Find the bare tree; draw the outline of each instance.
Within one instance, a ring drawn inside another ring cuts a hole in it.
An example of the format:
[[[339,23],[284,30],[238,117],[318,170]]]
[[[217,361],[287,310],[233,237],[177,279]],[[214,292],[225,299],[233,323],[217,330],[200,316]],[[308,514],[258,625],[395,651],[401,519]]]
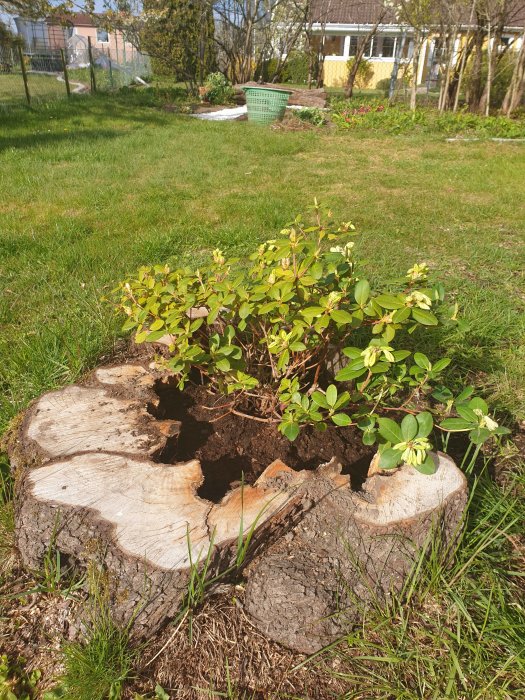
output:
[[[485,14],[486,18],[487,34],[487,76],[483,90],[480,99],[478,108],[480,112],[488,116],[490,111],[490,103],[493,80],[498,66],[505,52],[501,50],[502,37],[504,29],[506,25],[510,8],[510,4],[509,0],[483,0],[482,10]]]
[[[374,23],[370,28],[368,32],[360,37],[357,43],[356,51],[347,79],[345,90],[345,97],[352,98],[355,81],[361,64],[368,46],[376,35],[379,27],[386,15],[388,10],[383,4],[378,6],[378,11]]]
[[[415,112],[417,105],[417,98],[418,76],[419,72],[421,51],[424,43],[427,39],[430,27],[435,24],[437,5],[437,0],[390,0],[390,5],[395,11],[399,20],[403,23],[413,28],[413,49],[411,61],[410,92],[410,109]]]
[[[525,26],[521,39],[521,45],[516,60],[512,77],[503,101],[502,108],[503,113],[509,116],[519,107],[525,93]]]

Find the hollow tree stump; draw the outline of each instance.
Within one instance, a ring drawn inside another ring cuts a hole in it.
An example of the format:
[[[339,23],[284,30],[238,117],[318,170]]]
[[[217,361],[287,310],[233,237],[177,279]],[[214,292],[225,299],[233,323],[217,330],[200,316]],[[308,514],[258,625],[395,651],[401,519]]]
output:
[[[51,546],[85,569],[103,567],[109,603],[116,622],[125,623],[134,618],[133,633],[140,637],[151,634],[178,612],[194,564],[202,563],[210,551],[214,571],[231,567],[239,534],[254,529],[244,604],[255,625],[273,639],[301,652],[312,652],[340,635],[360,614],[372,596],[383,596],[400,590],[419,550],[437,531],[445,543],[457,535],[467,495],[466,480],[448,457],[439,453],[437,473],[428,477],[405,465],[393,474],[375,474],[365,482],[363,492],[355,492],[335,459],[313,471],[294,471],[276,459],[252,485],[231,489],[219,504],[206,501],[196,494],[204,479],[197,459],[175,464],[164,463],[181,427],[177,421],[156,419],[153,412],[159,401],[155,386],[163,378],[138,363],[98,369],[83,383],[45,394],[29,408],[16,435],[11,439],[9,451],[16,478],[16,540],[24,565],[37,568]]]

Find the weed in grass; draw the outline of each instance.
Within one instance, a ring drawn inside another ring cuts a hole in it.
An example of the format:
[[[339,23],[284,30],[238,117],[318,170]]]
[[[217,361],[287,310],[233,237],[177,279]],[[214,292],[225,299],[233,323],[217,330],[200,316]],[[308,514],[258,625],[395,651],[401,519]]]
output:
[[[85,641],[66,644],[63,649],[64,653],[65,672],[62,682],[65,689],[65,696],[71,700],[117,700],[121,697],[124,682],[130,677],[135,654],[130,646],[128,631],[119,629],[112,621],[107,611],[99,610],[91,622]]]

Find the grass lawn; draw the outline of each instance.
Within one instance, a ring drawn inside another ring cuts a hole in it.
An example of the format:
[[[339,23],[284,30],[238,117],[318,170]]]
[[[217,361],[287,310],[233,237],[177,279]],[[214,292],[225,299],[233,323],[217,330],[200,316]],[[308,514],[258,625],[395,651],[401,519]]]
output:
[[[55,76],[40,74],[29,71],[27,75],[30,94],[33,105],[43,101],[53,100],[62,97],[66,97],[66,87],[64,82],[58,81]],[[12,109],[18,107],[25,107],[27,104],[23,79],[21,72],[17,71],[11,73],[0,73],[0,112],[4,109]]]
[[[121,97],[79,98],[69,103],[57,103],[5,116],[0,133],[0,434],[27,403],[45,390],[71,382],[115,346],[120,326],[102,297],[139,264],[185,259],[196,265],[217,247],[242,256],[265,238],[270,238],[317,196],[343,220],[352,219],[360,235],[356,247],[372,280],[395,277],[416,262],[427,262],[459,305],[463,324],[429,339],[428,354],[445,353],[454,360],[458,377],[476,384],[510,425],[525,418],[525,144],[483,142],[447,143],[442,135],[417,134],[394,136],[335,130],[275,131],[243,122],[205,122],[147,107]],[[435,610],[415,605],[415,618],[400,609],[391,610],[393,623],[386,632],[381,617],[371,616],[371,633],[352,640],[359,661],[348,666],[355,654],[347,649],[329,653],[340,681],[362,689],[347,698],[453,698],[486,700],[518,698],[525,671],[523,602],[517,598],[523,574],[508,548],[524,509],[512,496],[487,483],[482,488],[470,522],[471,539],[464,558],[450,574],[441,572],[427,590],[445,595]],[[366,658],[376,652],[376,642],[391,660],[365,675]],[[496,534],[490,544],[475,533],[484,529]],[[420,648],[438,650],[435,657],[418,655]]]
[[[523,144],[446,143],[442,137],[414,136],[368,137],[364,134],[312,131],[296,133],[275,132],[240,122],[213,124],[124,103],[117,98],[79,98],[71,105],[61,104],[6,117],[0,140],[0,171],[2,235],[0,241],[0,339],[2,398],[0,408],[0,428],[41,391],[73,379],[114,343],[116,328],[110,309],[99,300],[120,278],[140,264],[185,256],[197,261],[217,246],[240,255],[277,230],[318,196],[343,219],[352,218],[359,232],[358,248],[372,276],[395,276],[415,261],[425,261],[444,279],[453,299],[459,302],[465,326],[446,338],[436,338],[491,399],[521,419],[525,418],[525,230],[522,204],[525,199],[525,153]]]

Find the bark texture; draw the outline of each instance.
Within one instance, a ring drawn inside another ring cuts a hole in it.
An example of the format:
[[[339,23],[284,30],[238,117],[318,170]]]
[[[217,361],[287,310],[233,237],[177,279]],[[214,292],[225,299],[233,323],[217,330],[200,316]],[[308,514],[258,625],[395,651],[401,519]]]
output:
[[[294,471],[278,460],[269,465],[253,486],[235,487],[217,504],[198,497],[197,490],[204,480],[198,460],[174,464],[164,463],[181,428],[179,422],[154,418],[158,397],[154,386],[163,379],[145,366],[137,364],[98,368],[83,384],[45,394],[31,406],[8,448],[16,475],[16,540],[24,565],[37,569],[51,547],[59,549],[63,558],[88,570],[103,571],[107,597],[116,621],[125,624],[134,619],[133,632],[137,637],[150,636],[178,612],[194,564],[202,563],[211,551],[211,569],[214,573],[232,566],[239,534],[250,535],[250,552],[247,569],[246,608],[254,623],[271,638],[298,651],[311,652],[334,639],[359,617],[373,596],[384,596],[400,589],[418,551],[437,530],[445,542],[456,536],[467,497],[466,481],[450,459],[440,453],[437,473],[426,477],[406,465],[391,475],[376,471],[365,483],[363,492],[355,492],[335,459],[313,471]]]

